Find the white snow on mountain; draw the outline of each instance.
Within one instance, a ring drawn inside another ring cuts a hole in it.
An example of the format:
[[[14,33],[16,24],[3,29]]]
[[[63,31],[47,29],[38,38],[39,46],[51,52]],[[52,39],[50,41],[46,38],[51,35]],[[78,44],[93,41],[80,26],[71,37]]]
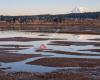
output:
[[[88,9],[84,7],[78,7],[80,8],[77,7],[75,8],[70,12],[73,13],[81,13],[88,12]]]

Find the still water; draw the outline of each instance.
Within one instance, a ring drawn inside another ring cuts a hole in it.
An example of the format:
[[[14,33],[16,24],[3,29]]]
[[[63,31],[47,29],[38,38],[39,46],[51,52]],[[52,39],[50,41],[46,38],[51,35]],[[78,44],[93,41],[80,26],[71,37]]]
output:
[[[36,65],[25,64],[28,62],[29,62],[43,58],[56,57],[63,58],[100,58],[100,56],[95,54],[100,54],[100,35],[78,34],[56,33],[44,33],[28,32],[12,31],[0,31],[0,52],[4,51],[8,51],[10,53],[15,54],[13,53],[20,54],[40,54],[43,56],[39,57],[35,57],[27,59],[23,61],[7,63],[0,62],[1,65],[0,68],[9,68],[5,70],[7,71],[24,72],[51,72],[60,69],[68,69],[72,67],[61,67],[63,68],[57,67],[48,67]],[[47,52],[39,52],[35,51],[38,50],[42,43],[43,44],[44,44],[50,52],[50,50],[52,50],[70,52],[77,52],[81,54],[83,54],[82,56],[80,55],[75,54],[75,55],[68,54],[64,54]],[[57,45],[55,45],[50,44],[57,41],[66,42],[70,45],[60,45],[62,44]],[[15,49],[16,47],[17,44],[19,48],[20,49]],[[19,38],[24,38],[22,39],[24,40],[19,40]],[[85,54],[91,54],[89,55],[84,55]],[[23,39],[27,39],[28,40],[25,40]],[[93,53],[94,55],[94,56],[92,55]],[[24,45],[24,49],[23,47]],[[30,40],[31,39],[33,40]]]

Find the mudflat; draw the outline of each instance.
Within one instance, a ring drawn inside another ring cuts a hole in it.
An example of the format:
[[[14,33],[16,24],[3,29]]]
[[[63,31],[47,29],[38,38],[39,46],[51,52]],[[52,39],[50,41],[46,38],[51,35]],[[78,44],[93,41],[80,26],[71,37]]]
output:
[[[34,60],[36,61],[29,62],[26,64],[37,65],[47,66],[54,67],[95,67],[100,66],[100,59],[94,59],[80,58],[41,58],[43,59]]]

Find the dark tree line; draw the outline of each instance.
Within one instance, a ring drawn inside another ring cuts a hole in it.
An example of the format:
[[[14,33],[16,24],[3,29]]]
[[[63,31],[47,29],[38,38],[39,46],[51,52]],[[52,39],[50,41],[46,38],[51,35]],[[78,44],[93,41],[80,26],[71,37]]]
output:
[[[70,19],[77,19],[75,18],[80,19],[96,19],[100,18],[100,12],[90,12],[86,13],[72,13],[68,14],[54,15],[48,15],[50,14],[46,15],[39,15],[25,16],[2,16],[4,15],[0,16],[0,21],[6,21],[10,23],[12,22],[13,23],[17,21],[20,23],[27,23],[34,20],[43,20],[49,22],[62,22],[63,20]]]

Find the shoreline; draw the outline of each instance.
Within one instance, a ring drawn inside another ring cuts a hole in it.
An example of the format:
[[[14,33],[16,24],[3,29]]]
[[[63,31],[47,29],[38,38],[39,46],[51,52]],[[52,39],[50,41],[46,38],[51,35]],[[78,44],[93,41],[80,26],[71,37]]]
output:
[[[62,33],[67,34],[84,34],[89,35],[87,34],[92,35],[100,35],[100,32],[94,32],[90,31],[92,32],[88,32],[82,31],[78,32],[74,31],[76,32],[72,31],[60,32],[58,32],[54,31],[56,32],[52,31],[40,31],[28,30],[0,30],[1,31],[13,31],[26,32],[34,32],[39,33],[37,32],[42,33],[56,33],[60,34],[58,33],[64,34]]]
[[[67,25],[54,24],[50,25],[52,24],[21,24],[23,25],[19,24],[17,25],[3,25],[1,26],[0,24],[0,31],[16,31],[31,32],[37,32],[52,33],[67,33],[82,34],[96,34],[100,35],[100,27],[98,26],[90,25],[92,26],[85,25],[81,24],[83,25],[74,25],[76,24],[72,25],[69,25],[65,24]]]

